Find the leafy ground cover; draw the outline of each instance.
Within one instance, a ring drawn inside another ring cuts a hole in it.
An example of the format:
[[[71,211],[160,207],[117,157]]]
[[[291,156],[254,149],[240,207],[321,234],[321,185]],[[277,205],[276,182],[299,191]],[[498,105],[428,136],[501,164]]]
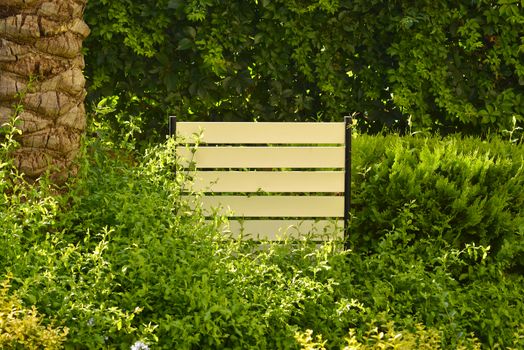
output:
[[[483,143],[477,140],[376,137],[357,137],[354,148],[369,151],[355,152],[355,207],[353,251],[343,251],[338,243],[317,244],[310,240],[260,245],[254,242],[226,239],[199,214],[180,202],[178,183],[184,174],[174,175],[173,141],[149,149],[145,154],[129,156],[101,139],[87,141],[76,179],[68,184],[68,191],[62,191],[43,180],[36,184],[27,184],[11,165],[7,154],[15,142],[7,137],[1,147],[0,248],[0,280],[4,281],[0,296],[0,344],[7,349],[42,348],[46,341],[67,349],[437,349],[524,348],[524,280],[520,270],[518,238],[523,236],[521,205],[523,192],[513,187],[522,184],[522,150],[499,140]],[[464,190],[478,191],[453,210],[442,206],[442,215],[454,215],[449,228],[436,220],[434,226],[427,224],[445,200],[422,195],[434,184],[460,183]],[[455,224],[465,231],[467,215],[453,214],[478,201],[484,215],[460,240],[450,239]],[[392,196],[399,187],[409,192],[387,214],[372,216],[369,211],[386,212],[377,206],[381,193]],[[489,231],[516,249],[502,256],[503,246],[491,246]],[[492,211],[482,209],[491,199],[482,197],[484,192],[504,194]],[[487,178],[498,177],[502,182],[489,181],[489,186],[467,174],[472,166]],[[435,176],[441,179],[427,181],[420,190],[407,177]],[[439,167],[419,168],[439,160]],[[473,235],[477,226],[488,233]],[[363,196],[373,195],[365,207]],[[370,224],[364,231],[363,218]],[[371,234],[371,241],[361,238]]]

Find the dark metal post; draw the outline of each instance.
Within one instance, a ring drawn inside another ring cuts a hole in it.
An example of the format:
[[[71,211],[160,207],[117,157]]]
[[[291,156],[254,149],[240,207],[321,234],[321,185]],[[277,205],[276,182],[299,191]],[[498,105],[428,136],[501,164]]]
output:
[[[169,137],[175,137],[176,135],[176,116],[170,116],[168,121]],[[176,182],[176,176],[177,168],[176,164],[177,164],[176,154],[176,150],[174,153],[175,161],[173,169],[173,174]]]
[[[169,136],[171,137],[176,135],[176,116],[170,116],[169,119]]]
[[[344,245],[345,249],[349,249],[349,227],[350,221],[351,199],[351,145],[352,123],[352,116],[344,116],[345,130],[345,149],[344,192]]]

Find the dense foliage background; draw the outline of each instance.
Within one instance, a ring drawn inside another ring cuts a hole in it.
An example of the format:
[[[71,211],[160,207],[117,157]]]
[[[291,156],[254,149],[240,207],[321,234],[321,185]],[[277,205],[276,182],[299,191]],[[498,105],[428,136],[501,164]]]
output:
[[[259,120],[266,121],[315,119],[340,120],[345,114],[357,112],[360,128],[378,130],[387,125],[410,131],[426,129],[481,134],[513,129],[524,122],[524,9],[520,0],[440,0],[436,1],[330,0],[289,1],[285,0],[240,0],[228,1],[206,0],[162,0],[156,1],[99,0],[89,1],[85,16],[93,32],[87,40],[87,73],[90,84],[88,101],[97,102],[103,97],[115,95],[116,99],[104,102],[117,108],[110,115],[112,120],[135,118],[131,123],[148,135],[162,129],[168,114],[177,115],[183,120]],[[119,115],[119,111],[126,111],[128,116]]]

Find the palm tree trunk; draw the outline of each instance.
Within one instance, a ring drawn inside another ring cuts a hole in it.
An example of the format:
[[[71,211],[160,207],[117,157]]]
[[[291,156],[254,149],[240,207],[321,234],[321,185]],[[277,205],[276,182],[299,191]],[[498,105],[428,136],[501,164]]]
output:
[[[58,179],[66,179],[71,169],[71,164],[80,147],[80,140],[86,124],[84,101],[86,93],[84,88],[85,82],[82,71],[84,64],[82,53],[82,42],[90,32],[82,18],[86,0],[1,0],[0,11],[0,124],[9,120],[15,113],[14,107],[20,100],[23,110],[19,115],[21,134],[19,139],[20,147],[14,155],[19,170],[30,177],[36,178],[49,168]]]

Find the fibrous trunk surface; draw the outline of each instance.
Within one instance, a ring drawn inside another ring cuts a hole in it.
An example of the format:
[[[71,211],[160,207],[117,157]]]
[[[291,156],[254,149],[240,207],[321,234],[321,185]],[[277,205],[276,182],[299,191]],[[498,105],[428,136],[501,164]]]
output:
[[[19,141],[21,146],[14,155],[18,168],[29,177],[37,177],[49,168],[60,178],[65,178],[72,162],[79,149],[81,134],[85,128],[84,89],[85,82],[82,71],[84,64],[82,53],[82,42],[90,32],[82,18],[86,0],[0,0],[0,124],[7,122],[15,115],[15,105],[21,105],[24,109],[18,114],[19,122],[18,126],[22,131]]]

